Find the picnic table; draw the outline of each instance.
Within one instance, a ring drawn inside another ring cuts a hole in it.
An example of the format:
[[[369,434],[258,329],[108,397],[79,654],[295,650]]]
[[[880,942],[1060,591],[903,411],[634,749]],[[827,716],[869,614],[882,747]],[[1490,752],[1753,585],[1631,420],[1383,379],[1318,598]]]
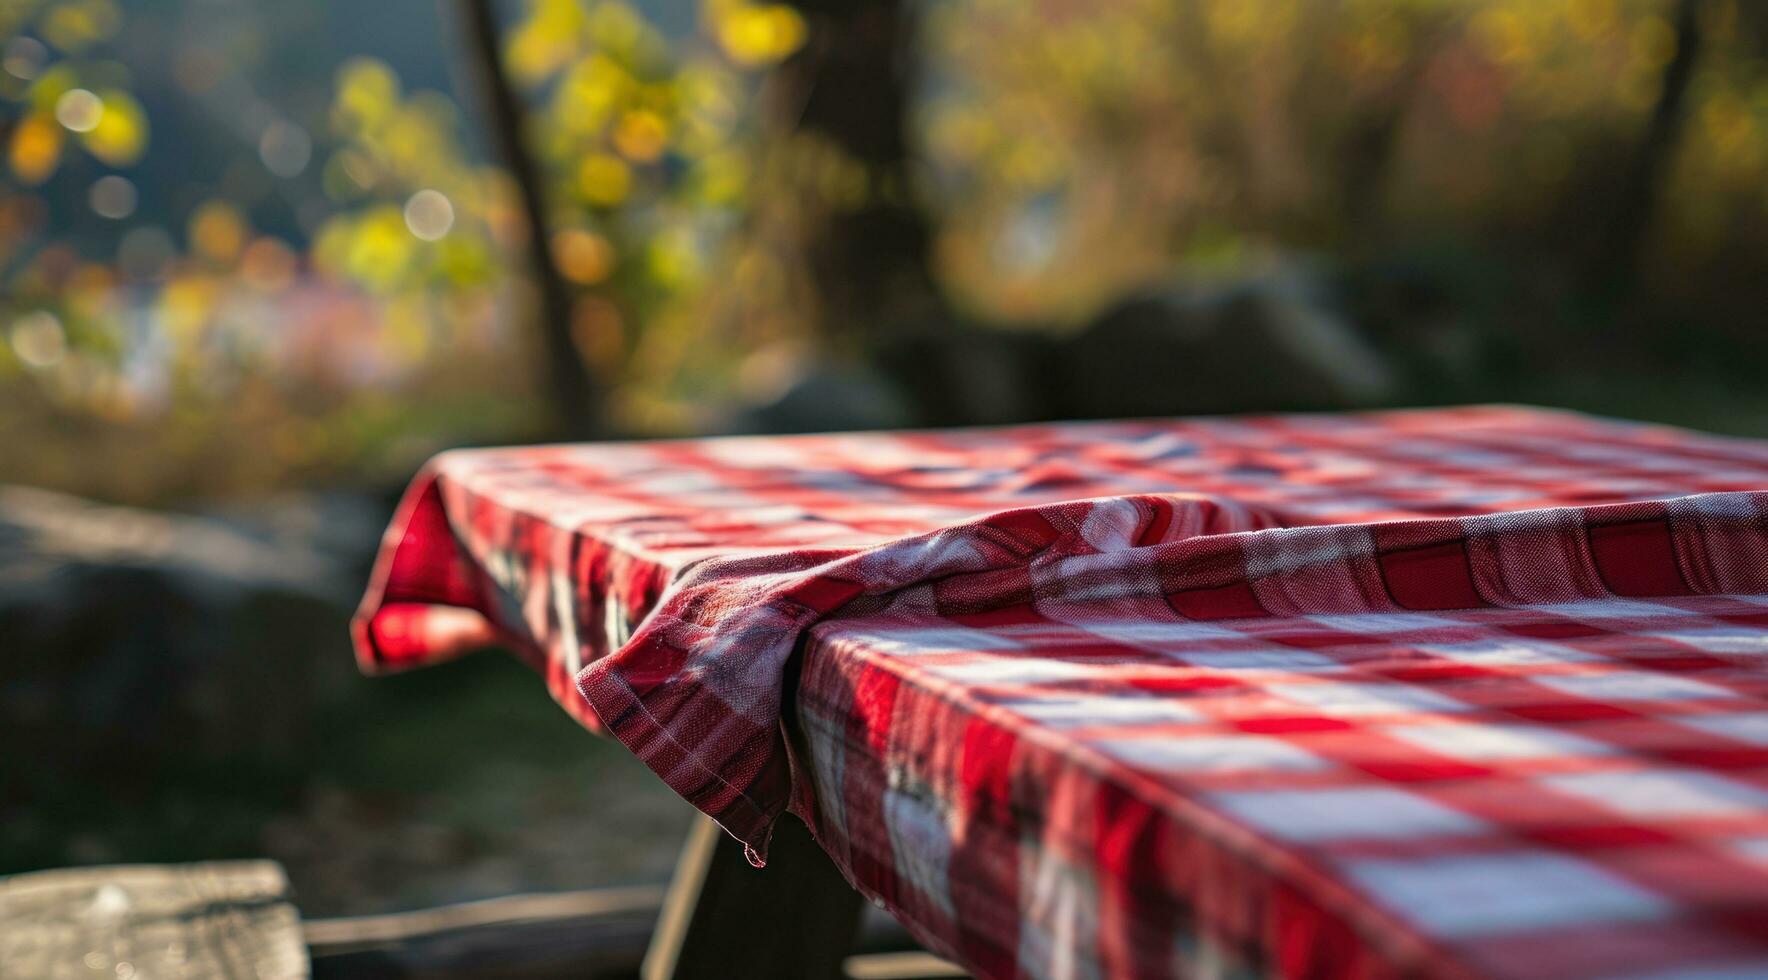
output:
[[[1643,977],[1768,975],[1768,444],[1517,406],[449,451],[412,484],[354,626],[360,664],[371,672],[500,644],[526,659],[584,727],[616,738],[740,843],[755,865],[790,811],[816,843],[775,847],[765,881],[825,854],[854,889],[892,913],[930,950],[984,976]],[[776,932],[802,928],[762,901],[747,911]]]

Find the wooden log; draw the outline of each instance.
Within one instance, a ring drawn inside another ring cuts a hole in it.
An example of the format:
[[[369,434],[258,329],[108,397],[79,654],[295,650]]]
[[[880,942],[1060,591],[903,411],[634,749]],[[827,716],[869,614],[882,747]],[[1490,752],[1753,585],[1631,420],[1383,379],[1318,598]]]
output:
[[[314,980],[630,980],[637,977],[654,921],[654,908],[648,913],[626,910],[590,916],[496,923],[412,935],[394,942],[311,947]]]
[[[457,980],[483,978],[621,980],[638,977],[664,898],[664,889],[655,885],[565,892],[516,895],[381,915],[304,920],[303,928],[316,980],[379,980],[383,978]],[[845,975],[855,978],[963,976],[955,967],[921,952],[902,926],[882,911],[867,906],[852,954],[843,961]]]
[[[288,899],[288,884],[280,866],[268,860],[170,865],[141,865],[62,869],[0,877],[0,976],[58,980],[102,975],[123,980],[154,977],[207,978],[255,977],[264,980],[307,977],[310,965],[301,939],[298,912]]]
[[[922,950],[849,956],[844,963],[844,972],[848,980],[953,980],[970,976],[963,968]]]
[[[455,980],[553,980],[624,980],[637,976],[662,898],[661,887],[644,886],[544,894],[517,895],[392,914],[308,921],[304,929],[317,980],[378,980],[384,978]]]

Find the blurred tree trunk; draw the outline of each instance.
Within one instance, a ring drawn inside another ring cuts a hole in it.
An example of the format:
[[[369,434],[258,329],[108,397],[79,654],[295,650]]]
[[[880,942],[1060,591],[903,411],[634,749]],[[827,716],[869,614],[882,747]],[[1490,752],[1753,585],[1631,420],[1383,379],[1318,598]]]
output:
[[[1341,227],[1353,243],[1378,240],[1381,234],[1386,196],[1407,123],[1416,107],[1427,72],[1442,51],[1445,32],[1439,19],[1413,14],[1407,25],[1413,41],[1408,47],[1405,59],[1378,95],[1367,113],[1350,123],[1341,164]],[[1329,77],[1309,79],[1309,90],[1331,84]]]
[[[1599,302],[1610,312],[1619,309],[1634,292],[1649,235],[1663,197],[1663,187],[1679,143],[1687,111],[1688,92],[1702,49],[1700,17],[1706,0],[1677,0],[1673,26],[1677,45],[1674,54],[1664,71],[1660,91],[1647,125],[1617,193],[1608,229],[1596,250],[1590,279]]]
[[[816,217],[800,228],[794,250],[807,264],[820,309],[818,328],[835,343],[872,343],[890,327],[939,309],[929,269],[930,231],[910,189],[909,104],[917,38],[913,4],[899,0],[791,0],[809,24],[807,43],[777,68],[767,82],[764,141],[789,152],[808,141],[823,141],[865,169],[866,189],[859,201],[807,211]],[[769,189],[777,194],[816,195],[817,186]],[[807,173],[800,179],[814,185],[816,176]]]
[[[600,394],[572,337],[572,293],[551,259],[543,175],[525,139],[526,113],[502,64],[498,23],[492,0],[448,0],[455,8],[495,147],[518,187],[527,229],[526,257],[531,281],[537,294],[542,376],[547,380],[550,407],[561,437],[588,438],[601,433]]]

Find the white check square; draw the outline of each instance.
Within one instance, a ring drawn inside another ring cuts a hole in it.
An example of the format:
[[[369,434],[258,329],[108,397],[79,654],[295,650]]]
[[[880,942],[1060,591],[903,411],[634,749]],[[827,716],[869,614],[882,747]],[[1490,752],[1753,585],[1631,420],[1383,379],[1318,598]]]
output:
[[[938,653],[1011,650],[1021,648],[1019,644],[995,631],[986,631],[954,625],[938,627],[894,629],[881,630],[866,637],[867,645],[886,653],[901,656],[912,656]]]
[[[1768,713],[1751,711],[1746,713],[1731,713],[1678,718],[1678,722],[1710,734],[1747,743],[1752,745],[1768,747]]]
[[[1601,673],[1540,676],[1534,679],[1540,684],[1572,695],[1600,702],[1625,701],[1673,701],[1737,697],[1730,690],[1687,678],[1658,672],[1621,670]]]
[[[1125,738],[1101,739],[1093,742],[1102,752],[1138,767],[1158,770],[1220,773],[1242,771],[1305,770],[1324,768],[1327,764],[1323,759],[1291,743],[1272,737],[1256,735]]]
[[[1280,648],[1203,652],[1186,652],[1178,656],[1188,665],[1229,672],[1240,671],[1325,672],[1343,669],[1344,665],[1330,657],[1308,651]]]
[[[1401,612],[1380,612],[1376,613],[1353,613],[1317,615],[1306,617],[1327,627],[1361,635],[1374,635],[1442,629],[1465,628],[1467,624],[1444,618],[1419,613]]]
[[[1204,714],[1176,700],[1152,697],[1116,695],[1110,696],[1079,695],[1030,698],[1002,701],[1002,706],[1048,727],[1063,728],[1181,723],[1194,723],[1204,720]]]
[[[1642,635],[1692,647],[1705,652],[1721,654],[1768,655],[1768,630],[1738,626],[1664,631]]]
[[[949,873],[953,836],[944,816],[927,797],[892,788],[885,791],[882,803],[884,821],[896,859],[898,872],[946,915],[953,914]]]
[[[1461,855],[1419,859],[1368,859],[1345,862],[1345,869],[1354,881],[1399,915],[1419,925],[1428,935],[1462,937],[1524,932],[1595,923],[1650,920],[1669,914],[1667,902],[1586,862],[1551,853]]]
[[[1464,712],[1470,710],[1467,704],[1423,688],[1404,684],[1319,682],[1308,684],[1273,684],[1267,689],[1278,697],[1314,708],[1328,716],[1365,716],[1427,712]]]
[[[1752,861],[1768,867],[1768,837],[1753,837],[1734,840],[1730,842],[1731,849]]]
[[[1610,619],[1659,619],[1667,617],[1696,615],[1691,611],[1676,606],[1619,598],[1606,598],[1560,603],[1549,603],[1531,607],[1531,611],[1539,611],[1562,616],[1581,622],[1586,621]]]
[[[1511,639],[1492,639],[1453,644],[1421,644],[1416,648],[1426,654],[1457,662],[1479,666],[1511,666],[1587,662],[1604,659],[1597,655],[1544,641],[1515,638]]]
[[[1445,723],[1430,725],[1395,725],[1382,729],[1389,735],[1433,752],[1463,760],[1520,760],[1554,758],[1578,758],[1613,755],[1615,749],[1605,744],[1541,726],[1519,725]]]
[[[1634,771],[1580,773],[1546,777],[1541,781],[1554,789],[1574,795],[1627,815],[1652,818],[1749,816],[1768,806],[1768,792],[1715,774],[1693,770],[1638,770]]]
[[[932,673],[954,680],[975,684],[1032,684],[1076,680],[1089,677],[1101,677],[1106,669],[1104,665],[1078,663],[1027,656],[1015,657],[992,657],[938,664],[929,668]]]
[[[1104,621],[1088,621],[1083,628],[1089,633],[1115,642],[1157,650],[1164,650],[1207,641],[1233,641],[1243,639],[1242,635],[1231,630],[1201,622],[1179,621],[1171,622],[1123,618]]]
[[[1213,794],[1212,798],[1224,811],[1275,837],[1292,842],[1318,842],[1363,839],[1404,839],[1476,833],[1485,826],[1479,820],[1411,793],[1383,786],[1302,790],[1239,791]]]

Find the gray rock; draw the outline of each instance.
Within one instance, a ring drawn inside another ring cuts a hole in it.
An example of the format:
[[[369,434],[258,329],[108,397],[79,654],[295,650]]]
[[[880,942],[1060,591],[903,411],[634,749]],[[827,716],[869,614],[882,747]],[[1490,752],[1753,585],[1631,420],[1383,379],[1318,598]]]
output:
[[[1286,270],[1225,285],[1205,286],[1182,283],[1150,290],[1122,302],[1064,345],[1053,362],[1057,414],[1074,417],[1123,417],[1311,409],[1344,409],[1380,403],[1396,390],[1396,375],[1383,357],[1337,312],[1322,278],[1302,270]]]
[[[780,395],[769,402],[737,410],[728,431],[735,433],[801,433],[898,428],[911,424],[914,419],[903,392],[886,378],[868,371],[825,364],[814,366],[786,385]]]
[[[307,738],[314,688],[327,674],[349,670],[345,638],[349,606],[363,583],[355,562],[313,545],[314,536],[273,522],[249,526],[246,522],[101,505],[57,493],[21,487],[0,487],[0,741],[34,747],[20,769],[105,776],[122,786],[151,784],[156,764],[177,754],[235,758],[289,756]],[[377,535],[363,531],[360,548],[372,551]]]
[[[1049,387],[1045,382],[1052,353],[1052,341],[1047,332],[1032,330],[993,330],[944,321],[928,328],[901,330],[877,351],[878,363],[912,399],[917,425],[987,425],[1012,423],[1053,416],[1054,408],[1048,403]]]

